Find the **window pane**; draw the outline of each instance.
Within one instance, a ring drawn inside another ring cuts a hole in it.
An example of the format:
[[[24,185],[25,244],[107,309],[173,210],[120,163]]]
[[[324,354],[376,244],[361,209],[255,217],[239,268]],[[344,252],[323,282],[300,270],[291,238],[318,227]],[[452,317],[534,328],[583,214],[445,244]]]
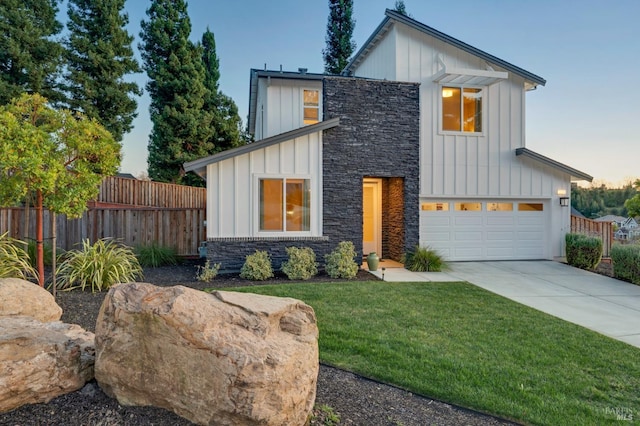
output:
[[[487,203],[487,210],[490,211],[513,211],[513,203]]]
[[[259,225],[260,231],[283,231],[283,183],[282,179],[261,179],[259,184],[260,212]]]
[[[470,202],[467,202],[463,203],[455,203],[455,210],[458,211],[480,211],[482,210],[481,203]]]
[[[310,198],[309,181],[302,179],[287,179],[286,184],[286,231],[310,231]]]
[[[482,89],[464,89],[463,93],[464,101],[463,109],[464,119],[464,123],[463,130],[466,132],[482,132],[481,125],[482,119],[481,115],[482,109]]]
[[[442,122],[442,129],[446,131],[461,131],[461,122],[460,118],[461,110],[461,92],[460,88],[450,87],[442,87],[442,109],[443,113]]]
[[[449,209],[449,203],[438,203],[432,202],[426,203],[426,202],[421,204],[421,210],[426,211],[448,211]]]
[[[305,125],[317,123],[319,120],[319,90],[303,90],[303,101],[304,105],[303,112],[303,121]]]
[[[521,211],[543,211],[543,204],[541,203],[519,203],[518,206],[518,210]]]

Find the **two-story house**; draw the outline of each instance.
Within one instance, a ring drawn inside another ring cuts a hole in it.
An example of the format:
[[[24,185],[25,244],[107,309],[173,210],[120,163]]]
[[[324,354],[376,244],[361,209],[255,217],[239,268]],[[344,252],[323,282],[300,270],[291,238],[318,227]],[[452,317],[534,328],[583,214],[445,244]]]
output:
[[[257,142],[185,164],[185,168],[207,178],[207,216],[208,258],[223,265],[223,269],[238,269],[246,255],[258,249],[269,250],[276,265],[286,258],[285,246],[310,246],[321,257],[343,240],[353,241],[360,254],[376,251],[383,257],[395,259],[417,245],[434,247],[448,260],[550,259],[563,254],[564,235],[570,228],[569,194],[572,180],[593,180],[589,175],[525,148],[525,93],[546,83],[542,78],[403,15],[387,9],[384,20],[355,55],[341,76],[308,73],[304,68],[296,72],[250,70],[249,128]]]

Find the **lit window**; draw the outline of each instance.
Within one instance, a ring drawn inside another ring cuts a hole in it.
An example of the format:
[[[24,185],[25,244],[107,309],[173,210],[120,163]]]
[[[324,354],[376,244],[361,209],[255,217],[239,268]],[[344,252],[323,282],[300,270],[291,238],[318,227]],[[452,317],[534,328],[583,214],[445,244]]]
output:
[[[487,211],[513,211],[513,203],[487,203]]]
[[[304,105],[303,110],[303,121],[305,125],[313,124],[319,122],[319,90],[303,90],[303,101]]]
[[[301,232],[310,230],[310,185],[308,179],[259,179],[259,198],[260,202],[259,231],[282,232]]]
[[[482,89],[476,88],[446,87],[442,87],[442,131],[449,131],[478,133],[482,132]]]
[[[518,211],[543,211],[543,204],[541,203],[519,203],[518,206]]]
[[[426,202],[421,204],[421,210],[426,211],[448,211],[449,209],[449,203]]]
[[[481,203],[471,202],[464,202],[462,203],[455,203],[455,210],[458,211],[481,211],[482,209],[482,205]]]

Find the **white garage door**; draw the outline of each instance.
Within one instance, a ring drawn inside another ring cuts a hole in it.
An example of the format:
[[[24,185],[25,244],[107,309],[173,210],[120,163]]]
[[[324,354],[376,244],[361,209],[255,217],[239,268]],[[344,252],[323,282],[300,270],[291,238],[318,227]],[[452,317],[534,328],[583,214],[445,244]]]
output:
[[[420,224],[420,246],[429,246],[437,250],[448,260],[501,260],[524,259],[544,259],[548,257],[547,249],[548,233],[546,204],[542,201],[531,201],[453,200],[449,202],[435,201],[421,201]]]

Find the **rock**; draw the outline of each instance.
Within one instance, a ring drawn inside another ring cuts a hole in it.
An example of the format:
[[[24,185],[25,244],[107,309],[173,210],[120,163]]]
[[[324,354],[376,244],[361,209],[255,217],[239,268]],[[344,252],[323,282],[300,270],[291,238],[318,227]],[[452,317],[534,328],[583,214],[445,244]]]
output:
[[[319,364],[317,339],[318,335],[315,313],[311,307],[298,300],[242,293],[224,292],[207,293],[181,286],[158,287],[145,283],[131,283],[114,286],[108,293],[101,308],[96,327],[96,380],[106,394],[116,398],[122,405],[151,405],[167,409],[197,424],[236,425],[304,425],[314,405]]]
[[[0,392],[0,412],[6,412],[28,403],[48,402],[53,398],[82,388],[86,382],[93,378],[94,353],[94,334],[86,331],[77,325],[65,324],[59,321],[43,323],[27,316],[0,317]]]
[[[0,278],[0,317],[11,316],[29,316],[43,322],[56,321],[60,320],[62,313],[62,309],[58,306],[53,297],[48,291],[38,285],[25,280],[14,278]]]

